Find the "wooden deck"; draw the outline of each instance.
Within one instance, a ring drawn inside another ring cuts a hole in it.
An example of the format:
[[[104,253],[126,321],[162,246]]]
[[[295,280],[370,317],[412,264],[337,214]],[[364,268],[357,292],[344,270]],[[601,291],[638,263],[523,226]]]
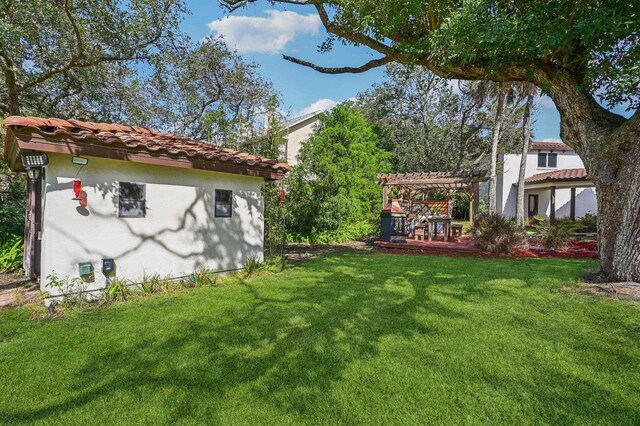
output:
[[[382,249],[392,249],[416,251],[432,254],[477,254],[481,252],[481,250],[470,242],[468,238],[463,237],[458,241],[453,241],[445,242],[441,240],[436,240],[432,241],[407,239],[406,243],[393,243],[381,241],[376,241],[375,244]]]

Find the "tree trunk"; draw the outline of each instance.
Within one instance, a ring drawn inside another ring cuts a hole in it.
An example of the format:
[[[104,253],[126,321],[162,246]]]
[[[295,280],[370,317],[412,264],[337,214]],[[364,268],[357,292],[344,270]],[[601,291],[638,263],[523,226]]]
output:
[[[534,100],[534,93],[530,92],[527,97],[523,118],[523,126],[522,155],[520,163],[519,176],[517,188],[517,197],[516,220],[518,225],[523,226],[525,221],[525,212],[524,203],[525,197],[524,192],[527,158],[529,149],[531,128],[531,112]]]
[[[626,119],[601,107],[589,93],[569,77],[559,74],[554,74],[549,93],[560,112],[561,120],[561,136],[564,142],[574,148],[583,161],[589,177],[595,186],[598,206],[598,238],[602,278],[612,281],[640,281],[640,112],[636,111],[630,119]]]
[[[506,92],[500,85],[498,94],[496,111],[492,139],[491,162],[489,197],[489,213],[497,213],[496,199],[497,197],[497,168],[498,146],[503,116],[504,105],[506,96]]]

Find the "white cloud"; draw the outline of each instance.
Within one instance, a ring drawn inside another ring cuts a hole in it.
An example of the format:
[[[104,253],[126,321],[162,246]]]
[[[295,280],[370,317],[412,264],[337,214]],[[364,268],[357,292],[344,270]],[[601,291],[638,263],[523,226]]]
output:
[[[283,11],[269,10],[265,12],[268,17],[256,17],[232,15],[209,23],[208,28],[219,36],[223,37],[226,42],[241,53],[264,53],[273,55],[282,52],[288,43],[294,40],[297,35],[304,34],[314,35],[318,34],[321,23],[317,14],[302,15],[291,11]]]
[[[308,106],[304,108],[295,115],[300,116],[318,111],[324,111],[329,110],[341,103],[341,102],[330,99],[322,98],[324,99],[319,99]]]

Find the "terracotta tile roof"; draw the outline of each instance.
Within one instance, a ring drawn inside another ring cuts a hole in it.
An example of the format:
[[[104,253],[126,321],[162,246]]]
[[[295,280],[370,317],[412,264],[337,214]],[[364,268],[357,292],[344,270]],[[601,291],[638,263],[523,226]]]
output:
[[[587,171],[583,168],[575,168],[571,169],[561,169],[557,170],[533,175],[525,179],[525,183],[537,183],[553,181],[567,181],[588,180]]]
[[[44,118],[17,116],[10,116],[3,121],[4,126],[15,135],[26,134],[36,135],[49,142],[72,143],[79,148],[93,146],[118,148],[137,153],[141,152],[157,157],[161,156],[167,160],[169,166],[171,159],[190,160],[201,166],[196,168],[234,172],[234,168],[252,170],[257,173],[242,173],[268,177],[274,174],[282,176],[291,169],[290,165],[256,155],[250,154],[168,133],[141,127],[116,124],[85,122],[72,119]],[[228,166],[215,168],[215,164]],[[50,152],[62,152],[57,149]]]
[[[573,151],[573,149],[560,141],[534,141],[532,144],[530,149],[535,150],[544,150],[565,151]]]

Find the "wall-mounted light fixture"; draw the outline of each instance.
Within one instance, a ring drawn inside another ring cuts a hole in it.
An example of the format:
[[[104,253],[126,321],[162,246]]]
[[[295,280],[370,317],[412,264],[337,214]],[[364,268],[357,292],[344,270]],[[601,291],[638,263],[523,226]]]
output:
[[[80,197],[82,189],[82,185],[81,180],[77,179],[73,181],[73,188],[75,196],[76,197],[72,199],[74,200],[80,200]]]
[[[26,170],[29,177],[33,182],[37,181],[40,177],[42,172],[43,167],[48,164],[48,157],[46,153],[29,152],[27,153],[21,153],[21,157],[22,163]]]
[[[88,164],[88,159],[83,157],[75,156],[73,156],[72,159],[72,163],[74,164],[83,166]]]

